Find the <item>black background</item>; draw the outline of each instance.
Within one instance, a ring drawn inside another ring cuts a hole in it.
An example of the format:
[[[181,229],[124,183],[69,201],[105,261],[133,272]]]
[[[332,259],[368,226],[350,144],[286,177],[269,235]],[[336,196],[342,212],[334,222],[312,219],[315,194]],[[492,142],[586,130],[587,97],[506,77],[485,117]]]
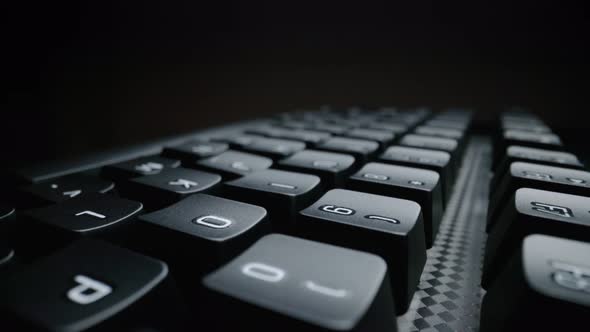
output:
[[[476,108],[478,123],[487,124],[506,105],[523,105],[537,112],[560,132],[575,139],[584,139],[590,116],[587,112],[588,42],[588,11],[583,3],[535,1],[491,2],[406,1],[368,2],[235,1],[231,2],[109,1],[47,2],[21,2],[2,5],[4,98],[2,140],[3,166],[12,166],[102,149],[228,122],[290,110],[296,107],[309,108],[329,103],[338,107],[354,105],[379,106],[460,106]]]

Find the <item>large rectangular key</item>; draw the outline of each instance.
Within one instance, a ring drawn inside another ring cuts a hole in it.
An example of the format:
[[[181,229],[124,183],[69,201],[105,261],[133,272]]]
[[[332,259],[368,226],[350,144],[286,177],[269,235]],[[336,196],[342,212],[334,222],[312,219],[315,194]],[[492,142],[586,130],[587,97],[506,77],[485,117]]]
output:
[[[424,227],[420,206],[416,203],[411,201],[341,189],[335,189],[328,192],[311,206],[300,212],[297,224],[297,230],[306,237],[320,241],[374,253],[382,257],[393,272],[391,283],[398,313],[406,312],[420,278],[426,259],[426,253]]]
[[[264,237],[235,259],[204,278],[204,284],[210,291],[207,310],[201,314],[212,321],[219,330],[276,331],[376,331],[391,332],[397,330],[394,307],[390,291],[386,264],[380,257],[362,252],[278,234],[272,234]]]

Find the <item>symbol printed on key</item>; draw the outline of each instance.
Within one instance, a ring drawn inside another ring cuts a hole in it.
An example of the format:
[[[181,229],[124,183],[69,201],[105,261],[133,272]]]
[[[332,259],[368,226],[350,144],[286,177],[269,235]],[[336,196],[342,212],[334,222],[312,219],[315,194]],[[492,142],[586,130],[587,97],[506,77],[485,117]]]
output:
[[[268,282],[273,282],[273,283],[281,281],[285,277],[286,273],[285,271],[279,268],[269,265],[263,263],[253,262],[244,265],[241,270],[243,274],[253,278]]]
[[[142,164],[134,166],[136,170],[145,173],[149,173],[155,171],[159,171],[163,169],[164,167],[162,164],[153,162],[149,162]]]
[[[334,205],[323,205],[319,207],[319,209],[325,212],[337,214],[342,215],[352,215],[356,213],[356,211],[350,208],[343,207],[339,207]]]
[[[531,202],[531,205],[533,205],[532,209],[536,211],[544,213],[561,217],[571,218],[574,217],[572,210],[566,207],[557,206],[549,204],[537,202]]]
[[[392,218],[375,215],[369,215],[365,216],[366,219],[384,221],[393,224],[400,224],[400,221],[396,219]]]
[[[195,145],[197,146],[193,146],[191,150],[195,153],[202,153],[200,154],[210,153],[214,151],[213,147],[208,145]]]
[[[376,174],[370,173],[367,173],[363,174],[363,177],[370,179],[384,181],[388,180],[389,178],[388,176]]]
[[[317,293],[327,296],[338,298],[342,298],[346,297],[349,293],[347,290],[343,289],[337,289],[324,286],[318,284],[312,281],[308,280],[303,283],[306,288],[311,291]]]
[[[193,186],[197,186],[199,184],[196,182],[184,179],[177,179],[177,180],[169,182],[169,185],[177,186],[181,186],[185,188],[185,189],[189,189]]]
[[[68,291],[67,294],[68,299],[78,304],[85,305],[93,303],[103,298],[108,295],[112,292],[112,287],[104,283],[83,275],[75,275],[74,280],[78,285]]]
[[[105,217],[107,216],[91,211],[87,210],[75,214],[75,216],[88,215],[101,219],[107,218]]]
[[[244,171],[251,171],[251,170],[245,163],[240,161],[235,161],[237,162],[233,162],[231,165],[232,168]]]
[[[271,186],[287,189],[292,190],[294,190],[298,187],[291,185],[287,184],[277,183],[272,182],[268,184]]]
[[[551,261],[550,265],[557,271],[552,274],[553,281],[560,286],[575,291],[582,291],[590,294],[590,269],[578,266],[573,264],[555,261]]]
[[[83,191],[79,190],[71,190],[73,191],[69,191],[63,192],[64,197],[65,196],[69,196],[71,198],[78,196]]]
[[[197,218],[193,219],[193,222],[197,224],[216,229],[223,229],[229,227],[232,223],[232,221],[228,219],[213,215],[206,215],[208,216],[204,216]]]
[[[338,162],[326,160],[325,161],[319,160],[321,161],[315,161],[313,162],[313,166],[319,168],[332,168],[338,166]]]

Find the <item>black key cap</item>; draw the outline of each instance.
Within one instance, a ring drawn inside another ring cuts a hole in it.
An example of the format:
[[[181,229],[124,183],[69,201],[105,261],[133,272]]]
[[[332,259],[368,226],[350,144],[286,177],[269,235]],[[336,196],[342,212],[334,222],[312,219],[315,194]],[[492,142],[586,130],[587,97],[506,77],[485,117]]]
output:
[[[469,124],[465,122],[446,120],[434,119],[425,122],[425,125],[433,127],[449,128],[458,130],[462,131],[466,131],[468,128]]]
[[[530,188],[557,192],[590,197],[590,172],[557,167],[520,162],[515,162],[510,165],[510,170],[498,183],[497,187],[493,189],[488,209],[487,230],[489,231],[493,220],[497,218],[499,212],[517,189],[525,187]]]
[[[587,324],[590,311],[590,244],[561,238],[541,235],[530,235],[524,239],[522,246],[509,262],[506,268],[487,292],[482,302],[480,332],[504,331],[576,331]]]
[[[453,171],[450,165],[451,156],[448,152],[424,149],[399,146],[391,146],[379,158],[380,162],[412,167],[429,169],[435,171],[439,174],[443,190],[443,201],[447,202],[450,197],[455,177],[454,176]]]
[[[557,135],[550,133],[545,133],[541,134],[523,131],[507,130],[501,136],[499,141],[494,144],[493,167],[497,165],[503,158],[507,147],[514,145],[547,150],[563,150],[563,146],[560,139]]]
[[[97,241],[81,240],[62,250],[33,263],[27,268],[11,275],[0,284],[0,315],[4,326],[11,326],[11,330],[58,331],[107,331],[120,330],[149,322],[151,326],[179,331],[184,322],[183,316],[179,314],[177,300],[169,289],[168,267],[163,262]]]
[[[276,159],[284,158],[304,149],[305,149],[305,143],[297,141],[280,139],[270,138],[265,138],[262,137],[255,139],[249,144],[242,145],[241,148],[246,151],[267,156]]]
[[[367,125],[368,128],[372,129],[376,129],[390,132],[396,135],[401,135],[407,132],[408,130],[408,126],[401,124],[390,123],[378,121],[379,122],[373,122]]]
[[[216,173],[219,173],[229,178],[234,178],[252,173],[253,172],[269,168],[273,163],[272,159],[247,153],[230,150],[216,156],[198,161],[195,165],[206,169]]]
[[[428,149],[439,150],[447,152],[454,157],[456,154],[458,143],[456,139],[442,138],[412,134],[408,134],[403,137],[400,142],[400,145]]]
[[[505,205],[504,210],[491,230],[488,237],[483,269],[482,286],[486,289],[496,277],[503,267],[506,259],[515,252],[522,240],[527,235],[536,233],[562,237],[584,241],[590,241],[590,212],[588,208],[590,204],[590,198],[585,197],[527,188],[521,188],[516,191],[509,204]]]
[[[386,264],[380,257],[371,254],[273,233],[263,238],[233,261],[204,278],[204,284],[211,292],[211,318],[221,330],[233,330],[238,327],[245,330],[280,331],[284,330],[305,331],[396,331],[395,313],[390,291]],[[227,319],[227,312],[232,312],[232,320]]]
[[[279,167],[283,169],[298,172],[310,173],[319,176],[329,187],[342,186],[347,177],[352,173],[355,158],[349,155],[336,153],[312,150],[305,150],[294,154],[294,155],[279,162]]]
[[[235,180],[231,181],[225,183],[225,189],[230,197],[237,200],[265,207],[268,211],[274,226],[283,227],[288,226],[294,219],[296,212],[311,204],[315,198],[319,195],[321,189],[319,176],[269,169],[256,172]]]
[[[255,135],[239,134],[241,135],[223,136],[216,136],[211,138],[211,141],[229,143],[230,147],[240,149],[247,145],[251,144],[262,137]]]
[[[204,194],[194,194],[171,206],[139,217],[142,222],[138,223],[140,237],[134,240],[135,245],[148,255],[160,258],[169,263],[174,271],[183,271],[176,277],[190,276],[192,284],[196,274],[210,270],[231,259],[250,246],[263,235],[270,231],[266,210],[261,207],[217,197]]]
[[[517,146],[509,146],[506,150],[506,152],[502,160],[493,170],[498,174],[504,174],[508,169],[510,164],[517,161],[531,162],[553,166],[580,169],[584,168],[583,164],[578,159],[575,155],[565,152],[555,151]]]
[[[181,144],[181,145],[170,147],[166,147],[163,151],[163,155],[172,158],[187,161],[193,161],[214,156],[226,151],[229,147],[229,145],[225,143],[215,142],[205,142],[195,141]]]
[[[428,136],[432,136],[446,138],[454,139],[458,141],[462,140],[465,134],[460,130],[451,128],[447,128],[427,126],[418,126],[415,130],[416,134]]]
[[[3,268],[10,263],[10,262],[13,258],[15,253],[14,249],[6,244],[7,243],[0,242],[0,268]]]
[[[352,154],[357,160],[362,163],[366,162],[369,158],[375,154],[379,148],[379,144],[377,142],[365,140],[348,138],[340,137],[334,137],[316,147],[317,149],[348,154]]]
[[[290,139],[290,140],[301,141],[309,145],[314,145],[324,141],[330,138],[332,136],[328,133],[319,131],[307,130],[298,129],[298,130],[280,128],[267,126],[268,127],[259,127],[246,132],[250,133],[259,134],[275,138]]]
[[[183,168],[166,169],[159,174],[135,178],[128,181],[121,186],[123,194],[127,197],[139,200],[148,206],[157,208],[171,204],[191,194],[202,192],[207,190],[211,191],[214,187],[220,183],[221,179],[219,175],[201,171]]]
[[[144,157],[106,166],[102,168],[102,175],[113,180],[118,181],[141,176],[157,174],[167,168],[175,168],[180,166],[180,161],[172,159],[155,156]]]
[[[18,203],[23,207],[28,207],[41,205],[61,202],[72,198],[95,193],[106,193],[114,188],[114,182],[102,179],[94,176],[83,174],[74,174],[55,179],[45,182],[30,185],[20,188],[21,196]]]
[[[539,133],[551,133],[551,129],[543,124],[538,124],[526,122],[504,122],[502,126],[502,130],[514,130],[530,132]]]
[[[345,134],[348,138],[349,137],[373,141],[377,142],[382,146],[386,146],[390,144],[394,140],[395,136],[393,133],[382,130],[361,128],[353,129]]]
[[[312,129],[316,131],[327,132],[334,135],[341,135],[345,133],[345,132],[349,130],[349,128],[350,127],[333,124],[325,123],[320,123],[313,125]]]
[[[348,187],[355,190],[411,200],[420,204],[424,218],[426,241],[427,248],[431,248],[439,228],[443,210],[442,191],[438,173],[429,170],[377,163],[368,163],[360,170],[350,177]]]
[[[36,254],[31,251],[38,248],[28,248],[27,243],[34,243],[38,246],[52,248],[65,244],[79,236],[96,235],[111,240],[117,240],[118,236],[123,237],[123,232],[129,227],[133,217],[142,210],[142,204],[137,202],[111,195],[94,194],[72,199],[58,204],[24,211],[23,216],[28,222],[18,224],[18,232],[22,238],[19,242],[29,254]]]
[[[335,189],[328,192],[314,204],[300,212],[297,227],[305,236],[315,240],[374,253],[382,257],[394,273],[390,282],[393,289],[397,312],[400,314],[406,311],[418,284],[426,259],[424,224],[420,206],[412,201],[340,189]]]

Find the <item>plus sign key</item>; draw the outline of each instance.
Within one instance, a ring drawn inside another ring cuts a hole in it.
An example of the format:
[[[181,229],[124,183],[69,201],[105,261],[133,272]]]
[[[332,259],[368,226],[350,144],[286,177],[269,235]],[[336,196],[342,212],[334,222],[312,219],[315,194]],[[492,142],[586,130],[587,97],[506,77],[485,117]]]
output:
[[[200,192],[213,190],[221,180],[221,176],[216,174],[195,170],[183,168],[174,168],[165,170],[159,174],[135,178],[128,181],[122,186],[122,195],[144,202],[148,208],[159,208],[170,205],[188,195]]]

